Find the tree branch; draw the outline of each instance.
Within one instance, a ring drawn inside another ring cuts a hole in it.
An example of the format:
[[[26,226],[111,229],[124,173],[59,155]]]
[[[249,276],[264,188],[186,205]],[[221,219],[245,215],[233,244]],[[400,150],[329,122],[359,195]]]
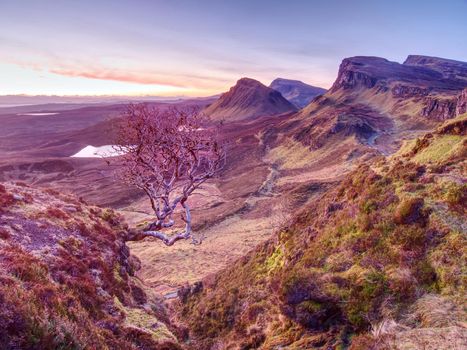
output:
[[[115,148],[121,151],[119,159],[121,166],[122,179],[127,182],[143,190],[149,199],[155,218],[144,230],[127,232],[128,240],[139,240],[149,236],[160,240],[167,245],[172,245],[179,240],[192,238],[192,244],[200,244],[202,239],[195,239],[192,234],[191,215],[187,201],[194,191],[221,169],[225,161],[225,153],[223,148],[218,142],[212,128],[204,128],[202,120],[195,110],[189,111],[179,110],[175,108],[167,110],[151,108],[144,104],[136,104],[128,107],[125,117],[118,126],[119,130],[118,138],[115,143]],[[178,205],[184,208],[186,217],[181,219],[185,222],[185,230],[172,236],[161,231],[174,226],[175,222],[172,218]]]

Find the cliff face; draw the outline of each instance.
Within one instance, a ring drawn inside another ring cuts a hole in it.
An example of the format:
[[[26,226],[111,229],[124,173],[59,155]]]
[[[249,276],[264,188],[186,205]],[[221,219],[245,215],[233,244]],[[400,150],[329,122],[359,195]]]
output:
[[[179,316],[189,324],[195,349],[315,349],[348,348],[353,350],[374,349],[463,348],[467,346],[467,331],[460,325],[466,314],[462,308],[465,285],[461,271],[467,266],[467,258],[463,252],[466,242],[463,218],[467,210],[465,159],[467,152],[467,114],[407,144],[392,158],[380,159],[370,164],[362,165],[334,187],[308,206],[286,225],[278,230],[276,236],[221,273],[205,280],[203,284],[184,291]]]
[[[266,86],[255,80],[247,78],[242,78],[227,92],[221,95],[219,99],[205,109],[204,112],[211,120],[220,120],[231,121],[257,117],[262,116],[272,116],[295,111],[296,107],[288,101],[277,91]]]
[[[421,115],[426,118],[441,121],[449,119],[467,112],[467,88],[460,92],[458,96],[455,96],[448,98],[442,96],[438,97],[435,96],[431,97],[427,97],[423,100],[424,106],[421,112]]]
[[[22,184],[0,183],[0,349],[179,349],[175,337],[169,329],[167,319],[159,301],[147,293],[144,286],[134,275],[140,264],[130,253],[124,239],[126,227],[119,216],[113,210],[89,206],[73,197],[61,194],[53,190],[38,190]]]
[[[409,95],[413,94],[426,96],[430,91],[443,92],[459,91],[467,85],[467,63],[422,56],[410,56],[402,65],[396,62],[392,62],[382,58],[373,57],[358,56],[344,59],[340,66],[338,76],[330,91],[334,92],[341,88],[344,89],[351,89],[361,86],[370,89],[377,85],[380,89],[385,86],[390,86],[392,82],[405,87],[406,90],[414,89]],[[394,87],[396,96],[400,95],[404,96],[404,89]]]
[[[334,92],[340,89],[352,89],[358,87],[373,88],[378,80],[378,76],[374,76],[368,69],[375,65],[385,65],[391,63],[385,59],[374,57],[356,57],[352,58],[348,58],[343,60],[339,68],[338,75],[330,91]]]
[[[427,118],[441,121],[446,120],[452,118],[456,115],[457,98],[453,98],[447,99],[430,97],[424,100],[424,106],[421,112],[422,116]]]
[[[400,84],[396,84],[391,90],[392,94],[393,97],[400,98],[425,97],[430,93],[430,88],[426,88],[415,86],[409,86]]]
[[[464,89],[458,97],[456,107],[456,115],[460,115],[466,113],[467,113],[467,88],[465,89]]]

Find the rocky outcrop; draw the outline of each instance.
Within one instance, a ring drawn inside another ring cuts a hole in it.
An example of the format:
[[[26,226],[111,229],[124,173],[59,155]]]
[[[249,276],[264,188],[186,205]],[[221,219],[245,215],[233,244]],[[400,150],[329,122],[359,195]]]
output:
[[[421,116],[434,120],[443,121],[454,117],[456,113],[457,98],[445,98],[429,97],[425,99],[424,106],[421,112]]]
[[[227,92],[221,95],[219,99],[205,109],[204,113],[213,120],[220,120],[231,121],[257,117],[262,116],[270,116],[282,114],[298,110],[294,105],[283,97],[280,92],[268,87],[253,79],[247,78],[242,78]]]
[[[467,113],[467,88],[465,88],[458,97],[457,101],[456,110],[456,115],[460,115],[466,113]]]
[[[391,90],[393,97],[402,98],[423,97],[427,96],[430,92],[430,88],[424,88],[416,86],[411,86],[399,84],[396,84]]]
[[[275,90],[280,92],[282,96],[299,108],[303,108],[312,101],[316,97],[324,94],[326,90],[322,88],[309,85],[297,80],[292,80],[277,78],[271,83],[269,87]]]
[[[330,90],[332,93],[340,89],[346,89],[344,90],[355,88],[360,86],[362,87],[371,88],[375,86],[378,79],[367,72],[363,67],[369,63],[375,62],[379,63],[388,62],[387,60],[381,58],[371,57],[355,57],[349,58],[343,60],[340,66],[337,78]]]

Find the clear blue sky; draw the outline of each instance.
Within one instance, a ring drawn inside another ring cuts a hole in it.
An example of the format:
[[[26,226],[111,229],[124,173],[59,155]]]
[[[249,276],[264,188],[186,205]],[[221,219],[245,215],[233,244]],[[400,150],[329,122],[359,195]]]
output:
[[[375,55],[402,62],[408,54],[431,55],[467,61],[467,0],[423,1],[381,1],[375,0],[319,1],[191,0],[132,0],[94,1],[82,0],[0,0],[0,94],[122,94],[207,95],[223,91],[243,76],[255,78],[267,84],[276,77],[290,78],[329,88],[335,78],[340,61],[346,57],[358,55]]]

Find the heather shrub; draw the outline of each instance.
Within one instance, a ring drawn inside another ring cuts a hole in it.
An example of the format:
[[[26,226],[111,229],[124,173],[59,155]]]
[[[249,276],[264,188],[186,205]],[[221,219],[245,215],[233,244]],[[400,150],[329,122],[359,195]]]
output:
[[[2,227],[0,227],[0,239],[6,240],[10,238],[11,235],[10,234],[8,230]]]
[[[394,244],[399,245],[402,249],[407,250],[412,250],[417,249],[422,246],[425,242],[426,238],[426,231],[425,229],[415,225],[401,225],[396,227],[391,237],[391,242]]]
[[[409,197],[401,201],[397,207],[394,213],[394,221],[399,224],[410,224],[418,222],[420,223],[424,223],[427,215],[423,210],[424,203],[424,199],[419,197],[415,198]]]
[[[45,213],[47,217],[55,218],[63,220],[69,219],[70,217],[69,215],[62,210],[58,208],[54,207],[48,207]]]
[[[467,185],[465,184],[459,184],[452,182],[450,182],[445,190],[445,192],[444,197],[447,203],[452,206],[456,206],[459,205],[464,207],[464,209],[465,209],[467,201]]]
[[[2,191],[0,189],[0,211],[7,209],[7,208],[13,204],[14,204],[15,200],[12,194],[7,192],[6,190]]]

